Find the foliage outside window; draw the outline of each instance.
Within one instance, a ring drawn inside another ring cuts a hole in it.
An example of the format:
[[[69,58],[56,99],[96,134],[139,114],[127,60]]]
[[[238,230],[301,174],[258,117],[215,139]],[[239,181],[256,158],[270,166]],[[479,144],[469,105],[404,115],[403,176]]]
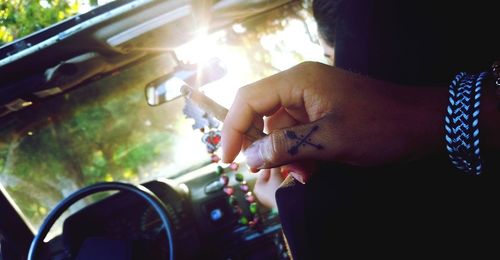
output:
[[[86,11],[92,8],[110,1],[88,0],[0,0],[0,45],[7,43],[35,32],[72,16]]]

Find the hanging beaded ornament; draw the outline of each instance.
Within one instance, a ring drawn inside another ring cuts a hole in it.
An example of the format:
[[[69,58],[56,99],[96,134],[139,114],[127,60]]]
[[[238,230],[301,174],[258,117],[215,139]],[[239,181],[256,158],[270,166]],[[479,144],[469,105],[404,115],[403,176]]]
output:
[[[203,134],[201,140],[206,146],[207,152],[210,156],[212,163],[219,164],[216,168],[216,173],[219,177],[219,181],[223,186],[223,191],[228,195],[228,202],[234,212],[238,217],[238,222],[242,225],[246,225],[252,228],[257,228],[259,224],[258,206],[254,195],[245,179],[243,174],[237,172],[239,165],[233,162],[226,168],[220,165],[220,158],[216,153],[221,143],[221,133],[218,128],[219,122],[188,99],[187,98],[183,111],[186,117],[194,119],[193,129],[199,129]],[[229,185],[231,172],[239,186],[239,189],[244,195],[245,200],[248,205],[248,210],[244,211],[241,204],[236,198],[234,188]]]
[[[202,142],[205,143],[207,150],[208,153],[214,155],[218,148],[220,147],[221,133],[218,129],[212,129],[205,133],[204,134],[202,138]],[[204,132],[204,128],[201,128],[202,132]]]
[[[222,166],[218,165],[216,171],[219,177],[219,181],[223,184],[223,190],[228,196],[228,204],[232,207],[233,213],[237,214],[239,218],[238,222],[243,225],[247,225],[251,228],[256,228],[259,226],[259,222],[258,205],[256,201],[255,197],[248,184],[245,180],[243,173],[237,173],[239,166],[238,164],[233,162],[225,170]],[[232,172],[237,183],[238,183],[239,189],[244,195],[245,200],[248,205],[248,210],[246,213],[243,209],[242,206],[235,195],[235,189],[229,185],[229,177],[227,172]]]

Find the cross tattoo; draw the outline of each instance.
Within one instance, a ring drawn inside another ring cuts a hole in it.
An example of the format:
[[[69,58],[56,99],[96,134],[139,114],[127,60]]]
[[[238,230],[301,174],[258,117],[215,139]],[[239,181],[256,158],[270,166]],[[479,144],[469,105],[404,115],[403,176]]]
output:
[[[309,145],[316,148],[317,150],[321,150],[325,148],[321,145],[312,143],[311,140],[310,136],[311,136],[313,132],[317,131],[320,127],[316,125],[310,130],[308,134],[299,136],[294,132],[296,131],[286,131],[286,133],[285,133],[288,138],[293,140],[297,140],[295,145],[288,150],[288,153],[292,155],[296,155],[298,153],[299,149],[300,146],[305,147],[303,146]]]

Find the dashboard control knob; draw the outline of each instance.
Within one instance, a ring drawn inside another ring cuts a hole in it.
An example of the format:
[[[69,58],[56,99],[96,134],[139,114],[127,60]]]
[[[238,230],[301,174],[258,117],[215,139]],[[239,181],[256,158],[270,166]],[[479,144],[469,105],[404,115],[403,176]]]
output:
[[[210,216],[212,221],[217,221],[221,220],[223,216],[223,212],[219,208],[215,208],[217,209],[213,209],[210,213]]]
[[[224,184],[219,181],[221,180],[216,180],[211,182],[206,185],[204,190],[206,194],[208,194],[216,192],[222,190],[224,186]]]

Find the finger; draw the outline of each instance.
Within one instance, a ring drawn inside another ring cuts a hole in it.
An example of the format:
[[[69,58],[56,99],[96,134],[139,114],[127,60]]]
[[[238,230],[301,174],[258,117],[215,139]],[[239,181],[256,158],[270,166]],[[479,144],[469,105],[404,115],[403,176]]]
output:
[[[256,181],[258,183],[267,182],[269,180],[270,176],[271,169],[264,169],[259,171],[259,174]]]
[[[261,170],[255,184],[254,191],[255,194],[261,203],[268,207],[276,207],[275,193],[277,189],[281,184],[283,180],[280,174],[280,168],[274,168],[272,169],[267,169]]]
[[[317,168],[318,162],[314,160],[304,160],[300,161],[285,165],[281,167],[281,168],[285,171],[295,179],[303,184],[307,183],[310,177],[314,172]]]
[[[279,186],[284,179],[281,174],[281,170],[282,171],[280,167],[276,168],[272,168],[270,171],[270,176],[268,182],[270,183],[274,183],[276,187]]]
[[[291,127],[296,125],[300,123],[291,115],[288,112],[284,107],[281,107],[277,112],[270,116],[265,118],[264,121],[264,129],[265,133],[269,133],[274,130]]]
[[[242,141],[242,147],[243,151],[245,149],[252,144],[252,141],[248,140],[250,139],[244,138]]]
[[[281,107],[277,112],[270,116],[264,119],[265,123],[265,127],[264,128],[266,133],[268,133],[274,130],[276,130],[291,127],[296,125],[299,123],[294,117],[290,115],[284,107]],[[243,149],[246,149],[252,143],[247,140],[248,141],[244,142]],[[259,169],[258,168],[250,167],[250,171],[255,173],[259,171]]]
[[[326,117],[317,121],[307,124],[284,129],[271,132],[268,136],[253,142],[244,152],[247,164],[252,168],[258,169],[271,168],[283,165],[292,162],[308,159],[332,159],[341,152],[339,138],[336,138],[334,129],[330,117]]]
[[[224,121],[222,132],[222,138],[223,162],[231,162],[238,154],[242,146],[242,142],[244,134],[250,127],[256,118],[260,118],[274,114],[280,107],[303,107],[302,91],[298,87],[294,89],[289,83],[294,81],[294,73],[287,74],[287,70],[247,86],[240,89]]]

